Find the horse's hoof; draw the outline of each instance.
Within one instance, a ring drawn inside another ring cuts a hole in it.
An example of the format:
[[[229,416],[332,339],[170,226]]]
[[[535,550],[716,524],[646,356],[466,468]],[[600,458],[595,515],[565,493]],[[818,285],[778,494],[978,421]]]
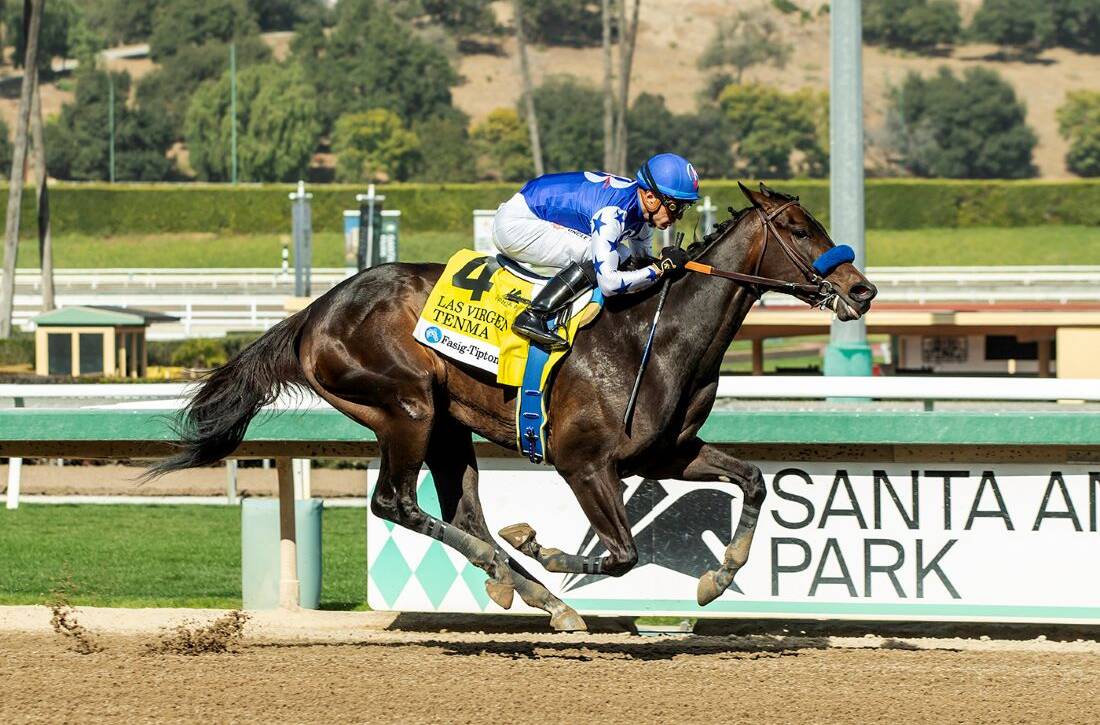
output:
[[[718,573],[712,570],[708,570],[699,580],[697,591],[697,601],[700,606],[705,606],[715,600],[725,591],[725,587],[721,587],[717,579]]]
[[[519,523],[513,525],[507,526],[499,531],[500,537],[513,547],[518,550],[525,544],[534,540],[536,533],[530,525],[526,523]]]
[[[485,583],[485,588],[487,593],[491,600],[503,609],[507,610],[511,608],[515,591],[513,586],[509,583],[504,583],[491,579],[487,579]]]
[[[558,632],[587,631],[587,627],[583,619],[571,608],[566,609],[551,616],[550,624],[553,629]]]

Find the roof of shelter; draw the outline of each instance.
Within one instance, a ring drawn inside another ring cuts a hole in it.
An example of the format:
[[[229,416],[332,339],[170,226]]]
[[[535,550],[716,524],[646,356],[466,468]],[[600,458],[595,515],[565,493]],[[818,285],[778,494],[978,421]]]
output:
[[[33,322],[39,326],[146,326],[154,322],[175,321],[177,318],[159,312],[110,306],[74,306],[53,310],[33,318]]]

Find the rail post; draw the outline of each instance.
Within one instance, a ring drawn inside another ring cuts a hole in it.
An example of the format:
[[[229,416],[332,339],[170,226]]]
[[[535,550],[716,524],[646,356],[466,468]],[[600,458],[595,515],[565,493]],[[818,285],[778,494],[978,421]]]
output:
[[[304,181],[300,180],[296,191],[289,194],[289,198],[292,202],[292,232],[294,247],[295,277],[295,297],[309,297],[311,293],[312,239],[311,213],[310,200],[313,195],[306,192]]]
[[[297,546],[295,512],[296,507],[293,466],[291,458],[281,457],[276,459],[278,476],[280,523],[280,562],[279,605],[281,609],[295,610],[299,608],[300,596],[300,587],[297,564]]]

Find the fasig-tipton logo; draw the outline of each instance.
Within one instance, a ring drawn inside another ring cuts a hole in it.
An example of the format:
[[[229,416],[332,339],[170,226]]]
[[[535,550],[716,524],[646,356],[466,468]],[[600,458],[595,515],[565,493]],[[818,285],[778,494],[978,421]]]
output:
[[[442,341],[443,337],[442,331],[438,327],[433,326],[426,328],[424,335],[427,341],[434,344]]]

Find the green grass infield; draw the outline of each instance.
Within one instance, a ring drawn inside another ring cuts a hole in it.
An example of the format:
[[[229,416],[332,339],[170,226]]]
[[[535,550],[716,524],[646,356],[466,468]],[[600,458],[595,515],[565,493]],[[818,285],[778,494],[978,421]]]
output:
[[[236,506],[183,505],[27,505],[15,510],[0,510],[0,604],[42,604],[50,599],[54,591],[64,590],[69,603],[87,606],[240,608],[241,602],[241,509]],[[323,516],[323,568],[322,609],[366,609],[366,514],[363,508],[326,509]]]

